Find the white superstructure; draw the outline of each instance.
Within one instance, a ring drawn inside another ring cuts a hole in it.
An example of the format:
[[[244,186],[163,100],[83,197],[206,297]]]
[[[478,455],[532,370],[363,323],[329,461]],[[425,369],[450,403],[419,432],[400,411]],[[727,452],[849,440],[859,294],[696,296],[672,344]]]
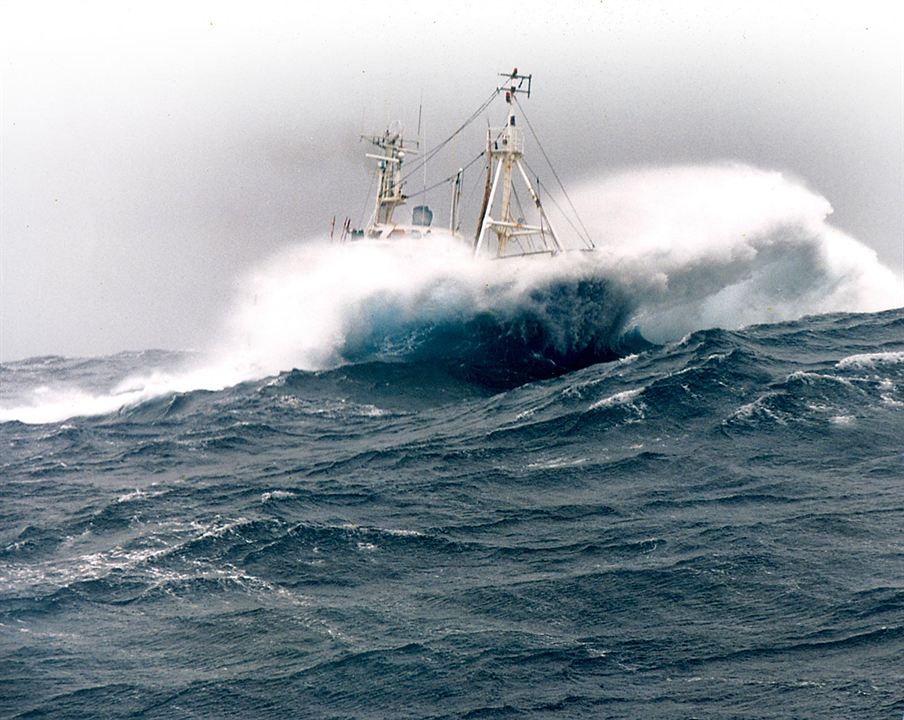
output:
[[[474,254],[503,258],[531,255],[554,255],[565,250],[541,201],[539,178],[532,184],[525,161],[525,132],[519,125],[515,111],[516,107],[524,114],[516,97],[520,94],[530,97],[532,76],[519,74],[516,70],[501,75],[506,81],[452,135],[424,154],[417,169],[421,167],[482,113],[499,94],[504,94],[507,112],[505,126],[487,129],[485,150],[456,173],[420,193],[449,182],[452,190],[448,229],[432,227],[433,213],[426,205],[414,206],[411,224],[397,223],[395,213],[409,198],[404,191],[406,176],[402,171],[406,156],[418,154],[418,143],[404,140],[399,130],[365,137],[379,151],[366,156],[376,161],[376,194],[371,218],[363,229],[352,229],[348,217],[341,228],[340,241],[351,240],[389,241],[404,238],[420,238],[434,233],[453,236],[465,241],[461,233],[462,215],[461,198],[464,170],[483,156],[486,173],[482,201],[472,242]],[[593,241],[565,215],[586,249],[593,249]],[[575,220],[583,227],[572,204]],[[536,137],[528,120],[527,124],[536,142]],[[567,193],[559,181],[563,195],[567,198]],[[335,219],[331,236],[335,233]],[[558,183],[558,177],[550,167]]]

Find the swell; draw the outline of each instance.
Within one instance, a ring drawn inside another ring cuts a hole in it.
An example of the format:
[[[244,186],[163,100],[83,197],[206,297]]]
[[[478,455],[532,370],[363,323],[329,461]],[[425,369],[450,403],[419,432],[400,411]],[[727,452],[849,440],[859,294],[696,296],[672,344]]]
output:
[[[171,392],[121,412],[49,426],[3,424],[0,495],[0,621],[8,675],[0,715],[95,716],[114,703],[125,716],[236,714],[255,716],[398,714],[399,698],[414,716],[562,715],[675,716],[737,712],[770,717],[832,713],[843,705],[851,718],[881,715],[897,701],[904,593],[900,580],[900,403],[904,403],[904,312],[828,315],[731,331],[707,328],[666,344],[498,391],[492,381],[466,378],[455,360],[500,362],[494,333],[509,332],[508,343],[532,342],[542,363],[566,366],[586,338],[596,358],[611,350],[605,325],[546,316],[530,307],[529,291],[518,303],[493,306],[486,337],[420,333],[413,344],[372,342],[361,361],[323,370],[298,369],[223,390]],[[571,308],[611,290],[606,284],[583,290],[577,281],[561,291]],[[850,662],[876,670],[868,679],[851,681]],[[556,295],[554,281],[530,289]],[[541,293],[538,306],[556,305]]]
[[[402,314],[388,301],[384,300],[380,320],[372,317],[349,333],[340,353],[346,362],[359,363],[377,360],[392,360],[441,366],[449,374],[487,387],[508,388],[535,380],[549,378],[598,363],[612,360],[650,345],[636,332],[626,335],[625,326],[632,313],[632,306],[623,290],[615,283],[603,278],[585,277],[574,279],[556,279],[531,288],[517,303],[503,302],[461,317],[441,318],[426,322],[420,318],[396,324],[389,319]]]

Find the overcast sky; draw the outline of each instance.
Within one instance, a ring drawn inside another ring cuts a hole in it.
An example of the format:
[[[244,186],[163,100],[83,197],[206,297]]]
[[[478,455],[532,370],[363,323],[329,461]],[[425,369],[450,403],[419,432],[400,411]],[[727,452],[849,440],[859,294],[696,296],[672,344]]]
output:
[[[43,354],[91,355],[151,347],[197,348],[211,339],[244,272],[283,245],[324,235],[334,214],[358,221],[371,178],[357,134],[382,130],[387,121],[400,120],[413,135],[422,101],[427,145],[450,133],[494,89],[497,72],[516,66],[534,75],[534,93],[525,107],[567,185],[629,166],[736,160],[799,177],[833,204],[833,223],[870,246],[900,276],[904,271],[904,20],[896,2],[542,2],[119,3],[6,1],[0,4],[0,124],[0,360]],[[438,178],[480,151],[480,127],[458,139],[456,157],[435,163]],[[429,200],[445,209],[445,192]]]

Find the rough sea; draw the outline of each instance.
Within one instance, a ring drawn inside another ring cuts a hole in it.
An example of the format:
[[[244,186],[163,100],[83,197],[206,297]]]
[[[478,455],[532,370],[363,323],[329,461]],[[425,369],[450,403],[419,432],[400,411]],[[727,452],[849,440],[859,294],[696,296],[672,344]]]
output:
[[[821,225],[786,217],[680,255],[659,250],[647,232],[618,257],[603,248],[590,259],[523,265],[459,258],[455,251],[424,254],[363,247],[303,246],[273,260],[244,284],[217,346],[192,352],[146,351],[91,358],[38,357],[0,365],[0,717],[25,718],[900,718],[904,709],[904,308],[860,313],[869,292],[890,279]]]

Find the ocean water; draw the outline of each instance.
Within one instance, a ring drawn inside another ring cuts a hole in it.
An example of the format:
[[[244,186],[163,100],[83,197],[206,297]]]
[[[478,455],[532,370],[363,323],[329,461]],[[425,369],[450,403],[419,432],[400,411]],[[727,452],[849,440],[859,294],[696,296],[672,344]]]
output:
[[[904,310],[867,314],[832,314],[732,331],[710,329],[545,379],[497,378],[457,363],[368,361],[325,371],[291,371],[221,390],[170,393],[108,414],[40,424],[3,423],[0,510],[0,716],[33,718],[532,717],[900,717],[904,700]],[[69,379],[87,388],[115,374],[182,362],[182,355],[156,351],[93,359],[37,358],[3,366],[3,387]]]
[[[195,352],[142,351],[92,358],[38,357],[0,366],[0,718],[900,718],[904,709],[904,300],[901,284],[868,249],[827,224],[828,203],[794,183],[747,167],[641,173],[595,191],[608,211],[590,223],[601,249],[540,262],[476,262],[458,247],[298,245],[260,264],[239,287],[214,343]],[[701,218],[700,187],[715,197]]]

